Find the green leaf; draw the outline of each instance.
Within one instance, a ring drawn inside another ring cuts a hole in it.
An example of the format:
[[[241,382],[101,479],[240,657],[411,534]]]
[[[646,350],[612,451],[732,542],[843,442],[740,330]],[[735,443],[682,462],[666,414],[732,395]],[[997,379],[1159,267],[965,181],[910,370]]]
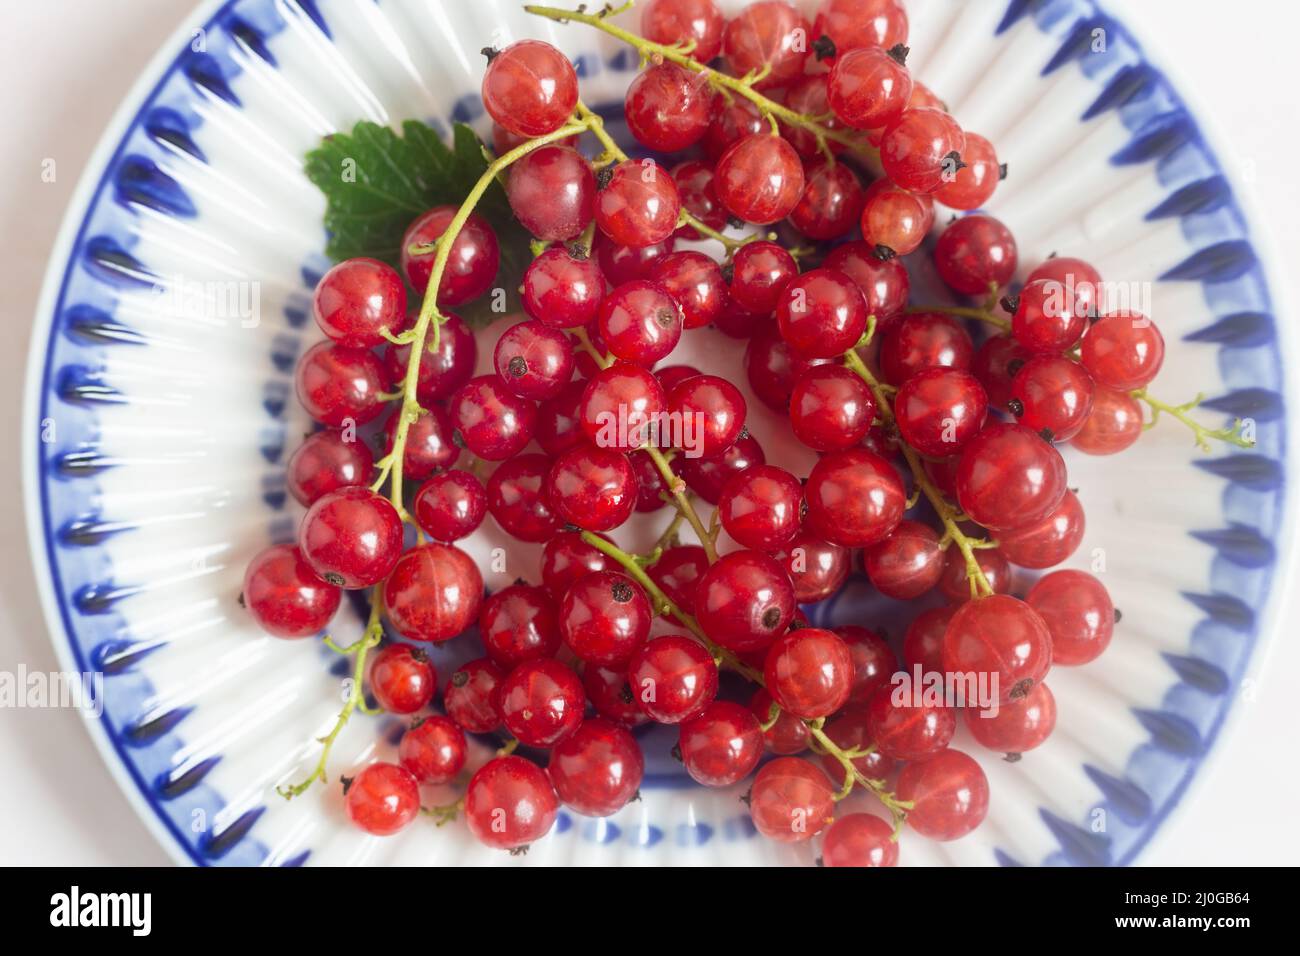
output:
[[[358,122],[351,132],[328,136],[305,157],[306,176],[323,192],[327,203],[324,220],[329,237],[325,252],[336,261],[365,255],[399,266],[401,238],[411,221],[434,205],[459,205],[488,167],[481,141],[469,126],[457,123],[449,147],[427,123],[405,120],[400,135],[391,128],[366,121]],[[515,221],[501,184],[493,182],[475,209],[492,225],[501,247],[501,265],[496,284],[506,287],[509,311],[518,309],[517,289],[523,272],[531,258],[528,233]],[[491,311],[492,293],[455,310],[473,326],[486,325],[500,315]]]

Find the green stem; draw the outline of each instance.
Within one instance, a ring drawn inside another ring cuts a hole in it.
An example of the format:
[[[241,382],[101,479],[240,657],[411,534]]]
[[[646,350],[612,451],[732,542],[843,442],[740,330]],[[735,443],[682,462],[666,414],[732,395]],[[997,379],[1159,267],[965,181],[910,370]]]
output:
[[[855,784],[872,791],[890,813],[894,827],[894,836],[896,840],[908,812],[914,806],[911,802],[898,800],[893,793],[887,789],[884,781],[867,778],[856,766],[850,753],[838,747],[817,722],[807,722],[812,736],[828,754],[832,755],[841,765],[845,772],[845,780],[842,789],[836,796],[837,801],[847,797]]]
[[[970,307],[948,306],[944,305],[932,306],[912,306],[905,310],[907,314],[930,313],[941,313],[963,318],[975,319],[991,325],[1004,332],[1008,332],[1011,327],[1010,321],[999,317],[987,309]]]
[[[674,500],[679,511],[690,525],[699,539],[710,565],[718,559],[714,538],[705,527],[687,495],[685,482],[678,476],[672,472],[669,461],[658,448],[648,444],[643,447],[654,463]]]
[[[1152,410],[1152,417],[1145,427],[1149,429],[1155,425],[1162,413],[1169,414],[1192,430],[1198,448],[1206,452],[1213,451],[1209,439],[1219,440],[1243,448],[1252,448],[1256,445],[1253,439],[1245,437],[1243,419],[1236,418],[1231,426],[1218,429],[1211,429],[1194,420],[1188,413],[1198,407],[1204,399],[1204,395],[1199,393],[1193,401],[1180,405],[1174,406],[1154,398],[1147,393],[1146,389],[1138,389],[1129,393],[1135,398],[1147,404]]]

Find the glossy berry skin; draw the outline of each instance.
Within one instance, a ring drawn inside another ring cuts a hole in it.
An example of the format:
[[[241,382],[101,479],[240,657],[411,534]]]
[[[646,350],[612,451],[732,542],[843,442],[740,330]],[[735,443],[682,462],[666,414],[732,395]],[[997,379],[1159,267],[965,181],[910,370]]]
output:
[[[601,232],[615,243],[627,246],[645,246],[669,240],[676,228],[680,209],[680,198],[675,184],[669,172],[648,159],[643,161],[627,160],[616,166],[607,184],[599,191],[596,201],[596,223]]]
[[[537,409],[534,403],[511,392],[496,375],[484,375],[471,379],[452,398],[449,408],[453,424],[472,454],[489,461],[502,461],[519,453],[531,440],[536,423]]]
[[[1115,390],[1103,385],[1095,385],[1093,406],[1081,429],[1071,439],[1072,446],[1088,455],[1106,455],[1115,454],[1126,449],[1136,442],[1143,432],[1144,416],[1139,402],[1128,393]]]
[[[450,543],[470,535],[479,527],[487,513],[488,499],[482,483],[471,473],[457,469],[452,469],[433,476],[424,482],[416,496],[413,510],[418,526],[435,541]]]
[[[912,675],[918,666],[922,675],[933,673],[944,674],[943,655],[943,642],[947,627],[957,609],[956,604],[923,611],[912,620],[905,633],[902,651],[904,669]]]
[[[954,711],[948,707],[908,699],[898,703],[891,700],[896,691],[894,687],[887,685],[877,690],[866,703],[867,727],[880,752],[893,759],[903,761],[921,760],[946,749],[955,731],[956,719]]]
[[[848,648],[839,637],[829,631],[817,628],[800,628],[777,639],[768,650],[764,668],[766,687],[780,706],[796,716],[808,719],[827,716],[840,709],[849,698],[854,674],[853,661]]]
[[[514,584],[494,593],[483,602],[478,621],[480,636],[487,654],[498,666],[507,671],[527,661],[554,657],[562,645],[556,603],[544,588],[523,584]]]
[[[598,231],[593,246],[600,269],[609,282],[616,285],[636,279],[648,278],[651,267],[662,257],[674,251],[676,239],[672,236],[662,242],[639,246],[622,245],[611,241]]]
[[[1068,489],[1059,506],[1047,517],[1038,523],[1010,532],[999,533],[998,550],[1011,562],[1021,567],[1039,569],[1052,567],[1063,562],[1075,552],[1082,540],[1086,526],[1084,511],[1076,495]]]
[[[261,629],[275,637],[293,639],[316,635],[327,626],[339,607],[341,596],[339,588],[324,582],[304,559],[297,547],[290,545],[275,545],[262,550],[249,564],[243,580],[242,601]]]
[[[906,519],[901,521],[891,535],[863,550],[863,560],[866,574],[878,591],[887,596],[899,600],[912,600],[932,590],[939,581],[943,573],[945,553],[939,545],[939,536],[930,526]]]
[[[746,652],[763,650],[787,628],[795,613],[795,602],[793,588],[787,574],[772,557],[757,551],[738,551],[723,556],[709,568],[700,582],[696,596],[696,616],[705,633],[714,641],[733,651]]]
[[[1040,279],[1026,284],[1019,294],[1012,318],[1012,334],[1018,343],[1033,353],[1058,354],[1073,348],[1078,342],[1087,327],[1088,317],[1086,313],[1079,311],[1079,297],[1070,295],[1070,289],[1054,280]]]
[[[816,451],[836,451],[860,444],[870,429],[876,413],[876,400],[861,378],[854,372],[840,365],[828,364],[809,368],[796,380],[791,394],[789,410],[791,426],[796,438]]]
[[[417,376],[417,396],[422,406],[427,407],[454,394],[472,377],[477,359],[477,344],[472,332],[459,316],[448,312],[441,325],[437,350],[431,353],[432,336],[427,337]],[[389,345],[384,354],[384,366],[390,382],[402,382],[405,376],[410,362],[410,346]]]
[[[749,707],[751,712],[762,725],[768,723],[772,709],[776,706],[777,714],[776,722],[763,733],[765,747],[769,752],[779,755],[791,755],[799,753],[807,749],[810,736],[808,726],[800,719],[779,709],[770,695],[765,689],[759,688],[752,697]]]
[[[497,700],[497,690],[504,676],[500,668],[486,657],[467,662],[452,675],[442,697],[448,715],[460,727],[468,733],[491,733],[501,726],[502,719]]]
[[[669,492],[663,477],[654,461],[645,450],[637,450],[627,456],[635,476],[637,488],[634,510],[639,513],[648,513],[658,511],[667,506],[668,502],[663,496]]]
[[[408,426],[403,455],[404,476],[415,481],[422,481],[442,469],[450,467],[456,463],[461,451],[455,442],[454,431],[449,415],[443,407],[436,405],[430,407]],[[402,409],[398,408],[385,420],[383,433],[385,453],[393,452]]]
[[[353,258],[337,264],[327,271],[318,284],[313,295],[313,313],[318,326],[332,340],[351,348],[370,348],[384,343],[383,330],[396,333],[403,323],[406,312],[406,294],[400,275],[390,266],[372,258]]]
[[[690,490],[710,504],[717,504],[720,500],[723,487],[732,476],[753,465],[765,463],[765,456],[761,447],[751,435],[739,439],[720,456],[714,459],[678,457],[672,461],[673,470],[685,480]]]
[[[713,164],[698,160],[688,160],[674,166],[671,171],[684,210],[711,228],[721,230],[727,225],[727,213],[722,207],[713,184],[714,173]],[[694,226],[680,226],[674,236],[684,239],[699,239],[700,235]]]
[[[850,550],[824,540],[807,531],[799,531],[779,550],[774,551],[773,556],[789,574],[797,602],[801,604],[816,603],[834,595],[845,582],[851,569]]]
[[[400,556],[402,545],[402,525],[396,511],[388,500],[364,487],[346,487],[322,496],[305,514],[299,527],[298,544],[304,558],[320,578],[338,587],[356,589],[373,585],[388,575]]]
[[[381,414],[385,406],[380,394],[387,386],[386,377],[379,361],[370,351],[320,341],[300,358],[296,371],[295,386],[299,401],[313,419],[325,425],[337,428],[350,424],[361,425],[373,420]]]
[[[972,736],[983,747],[1009,756],[1018,755],[1041,745],[1052,733],[1056,720],[1056,703],[1046,683],[1039,683],[1024,699],[1000,706],[996,714],[984,712],[976,708],[965,708],[964,713],[965,723]]]
[[[713,702],[718,688],[718,670],[708,651],[698,642],[681,635],[667,635],[650,640],[636,649],[628,663],[628,682],[639,706],[650,718],[660,723],[677,724],[697,715]]]
[[[626,455],[620,452],[591,445],[585,445],[567,452],[554,463],[547,478],[547,497],[561,519],[572,525],[591,531],[608,531],[621,525],[630,517],[638,499],[638,479]]]
[[[438,785],[449,783],[464,769],[467,753],[467,743],[462,729],[448,717],[436,715],[427,718],[417,719],[403,735],[399,747],[399,764],[421,783]]]
[[[587,697],[597,714],[622,726],[632,728],[649,722],[649,719],[639,707],[628,683],[625,667],[608,668],[588,664],[583,667],[582,679]]]
[[[712,787],[729,786],[747,777],[757,764],[764,751],[763,733],[758,720],[750,710],[732,702],[714,701],[700,714],[680,724],[678,746],[686,771],[697,783]]]
[[[647,569],[648,575],[670,600],[689,615],[694,613],[697,587],[709,566],[705,550],[697,545],[681,545],[666,549],[657,561]]]
[[[1079,364],[1068,358],[1056,355],[1038,355],[1026,362],[1013,379],[1010,410],[1020,424],[1055,442],[1069,440],[1083,427],[1092,408],[1094,393],[1093,379]]]
[[[880,142],[880,159],[886,175],[900,188],[919,193],[933,193],[956,172],[955,152],[959,157],[965,145],[965,136],[956,121],[944,111],[931,108],[908,108],[887,127]]]
[[[498,340],[494,352],[494,366],[503,384],[518,397],[537,400],[553,397],[572,379],[574,364],[574,351],[568,336],[536,320],[520,323],[505,331]]]
[[[623,109],[629,130],[636,139],[651,150],[668,153],[686,149],[701,140],[709,125],[713,93],[705,76],[666,61],[648,67],[636,77],[628,87]]]
[[[579,407],[588,383],[582,379],[575,379],[564,386],[555,397],[539,402],[534,438],[547,455],[556,456],[586,443],[588,439],[582,428],[579,413]]]
[[[960,607],[949,623],[944,640],[943,658],[945,671],[950,673],[988,675],[990,693],[995,692],[1003,703],[1022,699],[1044,678],[1052,663],[1053,651],[1052,637],[1044,620],[1028,603],[1008,595],[996,594],[969,601]]]
[[[576,238],[594,218],[596,183],[589,162],[572,147],[560,145],[546,145],[526,154],[511,166],[506,188],[507,197],[514,215],[531,235],[542,241],[564,241]]]
[[[904,440],[924,456],[945,457],[957,454],[984,427],[987,411],[987,398],[982,386],[974,375],[958,369],[932,367],[917,372],[906,380],[895,395],[895,414],[899,432]]]
[[[853,280],[863,294],[869,315],[875,315],[879,323],[896,315],[906,307],[910,291],[910,280],[906,269],[896,256],[883,259],[873,254],[873,248],[865,242],[853,241],[837,246],[827,257],[824,263],[826,267],[843,273]]]
[[[377,762],[367,766],[348,782],[344,802],[349,819],[362,830],[375,836],[388,836],[401,830],[415,820],[419,813],[420,797],[416,778],[404,768],[391,763]]]
[[[680,340],[683,324],[682,310],[664,287],[654,282],[643,280],[635,280],[614,288],[603,300],[598,318],[599,331],[610,352],[619,358],[649,367],[669,354]]]
[[[750,793],[750,814],[756,829],[767,838],[784,843],[804,842],[833,822],[834,792],[829,778],[819,767],[806,760],[794,757],[781,757],[769,762],[759,771]]]
[[[769,131],[750,134],[734,142],[718,160],[715,170],[714,186],[721,203],[733,215],[747,222],[762,225],[775,223],[787,217],[794,209],[802,196],[805,185],[803,166],[798,154],[789,143]]]
[[[603,448],[629,452],[643,444],[650,438],[650,427],[665,407],[666,398],[658,380],[647,369],[629,362],[617,362],[592,376],[585,389],[579,407],[582,428],[590,441]]]
[[[454,240],[438,289],[438,304],[452,307],[474,300],[487,291],[495,280],[500,262],[500,250],[495,234],[486,219],[476,213],[471,213]],[[450,225],[458,210],[457,206],[445,205],[432,208],[411,223],[403,237],[401,251],[401,266],[410,284],[421,294],[428,288],[437,252],[413,254],[409,251],[412,245],[430,245],[437,241]]]
[[[837,52],[868,46],[876,46],[888,49],[899,43],[905,43],[908,37],[909,23],[906,11],[900,0],[822,0],[813,27],[812,37],[828,36],[835,45]]]
[[[845,163],[811,162],[805,167],[805,187],[798,203],[789,215],[789,222],[804,235],[814,240],[825,241],[844,236],[858,224],[864,200],[864,191],[855,173]]]
[[[436,671],[422,650],[407,644],[389,644],[378,651],[372,661],[369,678],[370,688],[380,706],[386,711],[396,714],[412,714],[423,708],[431,701],[436,690],[437,680]]]
[[[909,764],[900,775],[895,792],[898,799],[913,802],[913,808],[907,814],[907,824],[922,837],[941,842],[955,840],[970,833],[982,823],[988,812],[989,792],[987,778],[977,762],[960,751],[948,750],[925,760]]]
[[[1081,346],[1081,363],[1097,382],[1112,389],[1127,391],[1143,388],[1155,378],[1163,363],[1165,347],[1162,335],[1150,319],[1137,313],[1117,312],[1104,316],[1087,330]]]
[[[825,455],[814,466],[804,490],[807,504],[807,526],[827,540],[848,547],[864,547],[882,539],[892,532],[901,521],[907,496],[898,473],[889,462],[864,448],[854,448]]]
[[[961,155],[964,166],[958,170],[952,181],[943,183],[934,193],[936,199],[951,208],[961,210],[972,210],[983,206],[992,196],[1000,179],[1001,172],[996,152],[992,144],[982,136],[967,132]]]
[[[700,63],[708,63],[717,56],[721,49],[723,32],[726,24],[725,18],[712,0],[650,0],[641,10],[641,34],[649,41],[669,45],[695,42],[689,54]]]
[[[838,818],[827,831],[824,839],[821,859],[825,867],[895,867],[898,861],[898,844],[892,837],[892,826],[882,818],[869,813],[856,813]]]
[[[548,747],[575,731],[582,721],[585,694],[580,680],[571,669],[553,659],[536,659],[520,664],[508,673],[497,689],[498,703],[506,729],[525,746]]]
[[[586,575],[571,586],[560,603],[559,624],[564,641],[577,657],[585,662],[601,666],[612,667],[624,664],[646,641],[654,615],[648,599],[641,586],[625,575],[612,571],[599,571]]]
[[[1059,570],[1039,579],[1026,597],[1027,602],[1045,623],[1051,635],[1054,662],[1068,666],[1084,664],[1096,659],[1108,647],[1113,635],[1115,620],[1115,609],[1107,590],[1096,577],[1078,570]]]
[[[1102,276],[1092,265],[1081,259],[1070,257],[1056,257],[1047,260],[1034,269],[1026,279],[1026,287],[1040,280],[1056,284],[1064,295],[1064,302],[1073,304],[1072,313],[1088,318],[1099,314],[1103,284]]]
[[[547,772],[561,802],[584,816],[603,817],[613,814],[629,803],[637,794],[644,772],[644,759],[639,744],[625,728],[602,718],[592,718],[584,721],[578,729],[556,744],[552,749]]]
[[[1018,260],[1016,242],[1009,229],[997,220],[985,215],[969,215],[954,222],[944,230],[935,246],[934,261],[941,278],[952,290],[969,295],[985,295],[994,287],[1003,288],[1012,280]]]
[[[773,242],[761,240],[743,245],[733,257],[732,297],[745,308],[753,312],[761,313],[773,311],[786,285],[799,274],[797,263],[783,247]]]
[[[916,313],[905,317],[888,328],[883,338],[880,356],[881,373],[890,384],[901,386],[913,375],[925,368],[940,367],[966,370],[970,368],[974,357],[974,348],[969,334],[952,317],[937,313]]]
[[[1012,385],[1015,375],[1033,355],[1013,338],[1005,335],[995,335],[988,338],[980,347],[970,369],[984,386],[990,407],[1005,410],[1012,396]]]
[[[535,764],[519,756],[510,755],[492,759],[478,770],[471,779],[465,795],[465,820],[472,834],[482,843],[492,848],[511,849],[527,845],[546,835],[554,824],[560,802],[546,773]]]
[[[727,288],[720,268],[714,260],[702,253],[691,251],[685,251],[668,255],[657,261],[651,269],[651,279],[662,287],[677,303],[683,315],[685,329],[699,328],[713,323],[726,306]]]
[[[844,125],[831,110],[828,97],[828,73],[811,73],[798,78],[786,87],[784,105],[795,113],[818,118],[827,130],[842,130]],[[780,121],[780,134],[806,159],[814,159],[823,153],[816,137],[809,130]],[[826,139],[825,145],[833,155],[839,156],[847,148],[841,143]]]
[[[595,259],[589,257],[575,258],[564,246],[553,246],[534,259],[525,271],[522,286],[522,303],[527,314],[553,328],[573,328],[585,326],[596,318],[604,291],[604,278]]]
[[[867,318],[866,303],[856,284],[847,276],[834,270],[822,268],[802,274],[788,283],[779,300],[776,312],[780,334],[797,356],[807,359],[834,358],[855,345],[865,332]]]
[[[828,101],[836,116],[848,126],[863,130],[883,128],[899,118],[908,104],[913,88],[912,78],[904,65],[880,47],[868,46],[839,52],[828,79]]]
[[[855,625],[845,625],[834,628],[834,633],[847,645],[854,663],[854,675],[851,690],[851,700],[854,705],[865,703],[879,687],[888,686],[891,677],[898,668],[898,660],[888,643],[878,634],[867,628]]]
[[[563,526],[563,521],[548,495],[547,481],[553,462],[544,455],[522,454],[502,463],[489,478],[486,489],[488,511],[500,527],[512,537],[525,542],[539,543],[549,540]]]
[[[482,600],[483,582],[478,567],[467,554],[454,546],[432,543],[418,546],[404,553],[385,583],[383,593],[388,620],[399,633],[411,640],[441,642],[461,634],[477,617]]]
[[[584,541],[578,532],[561,532],[548,539],[542,551],[541,572],[543,584],[557,601],[562,600],[571,585],[589,573],[606,570],[612,566],[613,561],[601,551]]]
[[[677,384],[667,396],[666,407],[673,420],[682,422],[683,435],[678,443],[686,457],[697,459],[716,459],[739,440],[747,415],[746,401],[740,391],[724,378],[711,375],[698,375]],[[663,441],[673,436],[664,435],[659,437]],[[690,434],[685,430],[690,422]]]
[[[851,706],[825,724],[824,732],[838,748],[844,751],[867,748],[873,744],[865,710],[862,706]],[[851,759],[853,767],[869,779],[885,779],[895,768],[895,761],[876,749],[868,755]],[[831,780],[843,784],[847,771],[837,756],[828,752],[821,756],[822,767]]]
[[[945,560],[938,588],[951,603],[959,604],[972,599],[969,570],[958,548],[949,548],[945,554]],[[975,551],[975,560],[982,574],[995,593],[1003,594],[1009,591],[1012,583],[1011,572],[1007,559],[998,549],[979,549]]]
[[[786,470],[770,465],[756,465],[732,477],[725,485],[718,505],[723,528],[743,547],[763,551],[772,551],[789,543],[799,529],[802,488],[799,481]]]
[[[346,441],[338,431],[324,430],[311,435],[291,454],[286,469],[286,487],[295,500],[308,507],[323,495],[344,487],[365,485],[369,484],[373,467],[373,455],[362,440]]]
[[[493,120],[515,135],[530,138],[546,134],[563,126],[573,113],[578,98],[578,85],[575,70],[564,54],[550,44],[535,40],[522,40],[506,47],[490,59],[482,81],[481,94],[483,103]]]
[[[881,179],[869,186],[864,195],[860,224],[864,240],[871,248],[882,248],[900,256],[909,254],[919,248],[931,229],[934,219],[933,200],[927,195],[914,193],[900,188],[887,179]]]
[[[761,89],[784,84],[800,76],[810,51],[810,26],[794,7],[783,0],[762,0],[747,6],[728,22],[723,34],[722,49],[729,72],[740,78],[751,72],[758,73],[766,67],[770,68],[762,80],[753,85]]]
[[[1055,510],[1066,492],[1066,469],[1059,453],[1054,447],[1030,429],[1014,424],[990,423],[965,446],[958,465],[956,487],[959,505],[974,521],[993,531],[1010,531],[1036,524]]]

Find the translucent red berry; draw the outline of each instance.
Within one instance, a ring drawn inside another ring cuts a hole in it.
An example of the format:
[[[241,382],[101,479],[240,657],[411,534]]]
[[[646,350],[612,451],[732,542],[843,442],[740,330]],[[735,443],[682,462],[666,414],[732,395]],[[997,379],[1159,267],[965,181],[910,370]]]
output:
[[[513,849],[530,844],[546,835],[554,824],[558,811],[558,798],[546,773],[534,763],[517,755],[493,758],[475,773],[468,786],[465,797],[465,819],[472,834],[487,846],[500,849]]]
[[[517,136],[536,137],[557,130],[573,114],[578,95],[577,77],[572,65],[563,53],[550,44],[535,40],[522,40],[508,46],[490,58],[481,88],[482,100],[488,112],[497,123]]]
[[[475,621],[481,604],[483,583],[478,567],[468,555],[453,546],[431,543],[418,546],[404,553],[383,585],[384,606],[388,620],[399,633],[411,640],[440,642],[455,637]]]
[[[290,545],[275,545],[260,552],[249,564],[243,580],[242,601],[262,629],[271,635],[282,638],[300,638],[317,634],[327,626],[339,607],[341,596],[339,588],[323,581],[304,559],[297,547]]]

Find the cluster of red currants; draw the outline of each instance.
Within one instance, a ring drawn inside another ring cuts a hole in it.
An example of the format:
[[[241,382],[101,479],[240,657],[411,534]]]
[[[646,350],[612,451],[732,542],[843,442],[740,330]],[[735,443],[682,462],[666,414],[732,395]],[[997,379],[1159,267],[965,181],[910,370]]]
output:
[[[981,747],[1015,755],[1042,744],[1056,723],[1048,667],[1091,662],[1109,644],[1116,615],[1103,584],[1083,571],[1054,571],[1014,598],[1010,565],[1044,570],[1071,557],[1085,524],[1057,444],[1106,455],[1131,445],[1144,422],[1135,397],[1161,367],[1163,341],[1149,319],[1105,311],[1098,272],[1081,260],[1055,257],[1033,269],[1017,294],[1004,298],[1019,263],[1012,233],[988,215],[958,217],[937,237],[932,258],[945,283],[983,306],[915,311],[903,260],[931,231],[934,201],[962,211],[985,204],[1003,173],[990,143],[963,130],[906,68],[907,17],[898,0],[826,0],[812,26],[784,0],[758,1],[727,22],[709,0],[650,0],[641,21],[650,63],[627,90],[626,119],[636,140],[657,153],[692,152],[670,171],[622,155],[581,101],[572,64],[550,44],[525,40],[491,55],[482,88],[498,157],[511,156],[506,197],[541,249],[520,280],[526,318],[499,337],[492,374],[475,377],[476,339],[450,308],[485,294],[495,282],[500,257],[491,225],[472,211],[442,249],[458,209],[439,206],[414,221],[402,240],[402,272],[416,291],[436,283],[435,343],[426,346],[399,271],[370,258],[333,267],[315,289],[315,317],[326,336],[298,364],[297,395],[321,428],[288,461],[288,489],[306,509],[295,544],[267,548],[247,569],[243,600],[265,631],[292,639],[321,633],[338,609],[342,589],[375,587],[375,611],[397,637],[374,654],[368,687],[388,713],[426,714],[440,683],[420,645],[452,639],[476,623],[486,656],[459,668],[442,689],[442,714],[418,717],[402,739],[398,764],[372,763],[348,783],[348,814],[370,834],[395,833],[419,812],[419,785],[454,782],[466,767],[466,733],[499,733],[550,754],[546,768],[513,752],[492,758],[470,778],[462,805],[470,830],[489,847],[520,848],[548,832],[561,804],[586,815],[611,815],[636,797],[645,762],[632,729],[648,720],[677,726],[684,769],[703,786],[732,786],[758,770],[747,798],[755,828],[775,841],[804,841],[820,833],[827,865],[894,865],[899,823],[937,841],[962,837],[984,820],[990,794],[978,762],[949,746],[960,715]],[[981,675],[996,695],[981,708],[898,693],[896,650],[867,627],[812,628],[798,607],[836,594],[856,563],[881,594],[908,602],[938,591],[949,603],[917,614],[900,648],[910,674]],[[805,479],[770,463],[746,427],[746,399],[730,381],[681,365],[663,365],[686,330],[711,325],[747,343],[748,384],[820,458]],[[457,545],[489,515],[515,539],[544,544],[539,584],[515,583],[484,598],[481,572]],[[629,556],[605,537],[635,513],[677,507],[702,539]],[[700,423],[694,449],[607,422],[667,415]],[[785,221],[814,247],[796,252],[769,237],[727,238],[725,227]],[[410,505],[420,542],[404,546],[407,501],[378,493],[392,470],[417,483]],[[855,786],[877,794],[894,819],[833,809]],[[690,498],[717,506],[717,523],[740,548],[720,556]],[[761,684],[744,703],[717,698],[721,666]],[[356,432],[398,401],[381,427],[384,473]],[[606,149],[592,161],[562,134],[567,125],[597,133]],[[674,244],[706,237],[722,240],[725,261]],[[455,466],[464,452],[497,465],[486,480]],[[864,188],[862,154],[876,149],[884,175]],[[905,473],[934,514],[914,517]],[[995,327],[977,348],[969,317]],[[657,615],[676,627],[652,637]]]

